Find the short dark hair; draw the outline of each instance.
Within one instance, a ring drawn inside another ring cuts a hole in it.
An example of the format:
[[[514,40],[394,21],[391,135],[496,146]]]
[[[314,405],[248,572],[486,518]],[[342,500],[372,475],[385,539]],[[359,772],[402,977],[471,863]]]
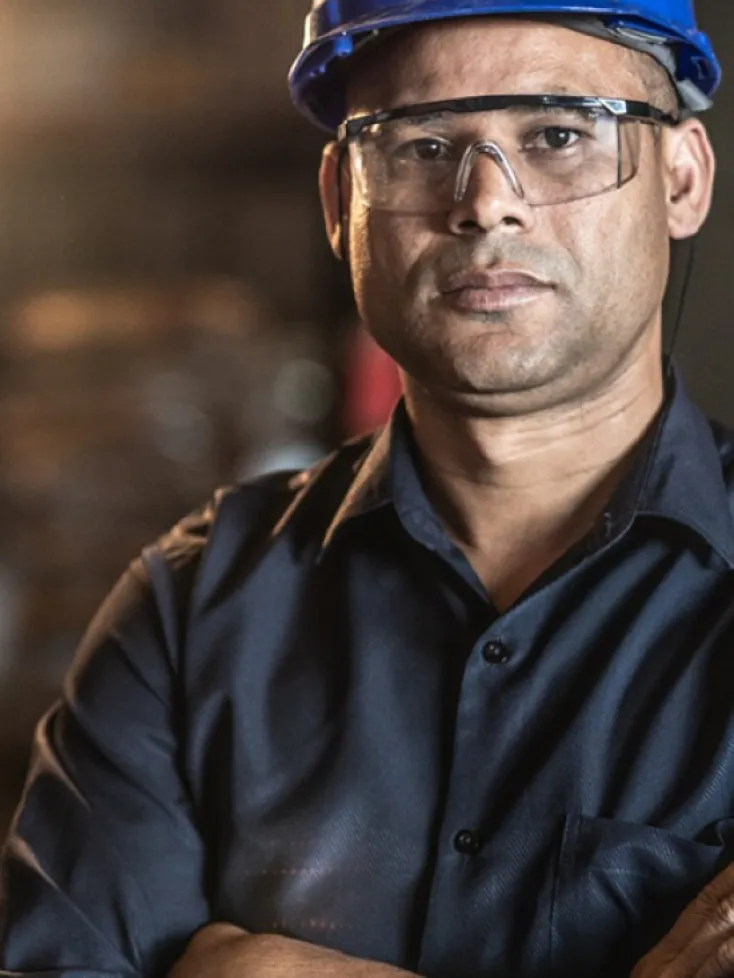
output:
[[[631,51],[635,63],[633,68],[641,78],[645,87],[649,103],[667,114],[676,116],[680,114],[681,104],[677,89],[668,71],[657,61],[652,56],[636,51]]]

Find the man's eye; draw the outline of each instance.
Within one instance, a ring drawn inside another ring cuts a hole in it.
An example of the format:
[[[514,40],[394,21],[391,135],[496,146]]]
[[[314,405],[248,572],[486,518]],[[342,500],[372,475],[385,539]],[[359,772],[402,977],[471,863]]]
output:
[[[537,149],[543,151],[560,151],[572,148],[583,138],[583,134],[577,130],[554,126],[541,129],[530,135],[527,141],[528,148]]]
[[[450,146],[440,140],[432,138],[423,138],[410,141],[400,146],[396,155],[403,159],[422,162],[442,162],[451,158]]]

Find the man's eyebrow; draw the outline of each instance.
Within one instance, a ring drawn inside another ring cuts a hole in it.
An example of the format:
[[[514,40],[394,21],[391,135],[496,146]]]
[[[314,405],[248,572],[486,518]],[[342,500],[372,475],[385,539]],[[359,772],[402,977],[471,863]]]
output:
[[[598,117],[604,110],[599,106],[566,106],[549,105],[535,107],[521,106],[511,107],[508,111],[518,115],[541,116],[557,115],[566,117],[570,116],[588,120]]]
[[[399,117],[389,122],[390,127],[396,128],[425,125],[431,124],[438,125],[449,122],[459,117],[459,113],[446,110],[438,110],[428,113],[418,113]]]
[[[457,113],[446,111],[434,111],[436,112],[425,113],[407,117],[404,121],[415,124],[419,124],[438,123],[450,121],[451,117],[456,117]]]

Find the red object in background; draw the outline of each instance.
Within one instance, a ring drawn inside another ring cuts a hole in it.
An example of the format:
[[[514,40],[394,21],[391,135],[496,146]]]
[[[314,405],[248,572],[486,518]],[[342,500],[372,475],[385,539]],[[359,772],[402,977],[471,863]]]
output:
[[[402,393],[402,385],[397,365],[393,359],[380,348],[362,326],[352,330],[346,346],[344,366],[345,374],[345,386],[343,424],[346,437],[350,438],[372,430],[385,423]]]

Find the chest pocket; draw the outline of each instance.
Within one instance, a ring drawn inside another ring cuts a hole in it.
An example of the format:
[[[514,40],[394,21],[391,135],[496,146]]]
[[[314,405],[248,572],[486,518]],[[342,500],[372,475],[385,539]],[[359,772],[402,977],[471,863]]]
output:
[[[683,909],[718,872],[724,851],[723,845],[709,845],[684,839],[662,829],[612,820],[568,816],[565,824],[551,918],[551,951],[554,975],[593,976],[597,978],[618,978],[628,975],[635,963],[668,932]]]

